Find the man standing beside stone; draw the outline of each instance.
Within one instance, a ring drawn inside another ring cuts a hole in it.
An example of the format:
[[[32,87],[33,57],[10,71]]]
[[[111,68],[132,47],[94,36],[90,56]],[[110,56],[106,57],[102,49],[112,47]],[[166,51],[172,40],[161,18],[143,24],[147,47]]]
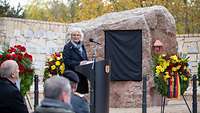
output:
[[[7,60],[3,62],[0,67],[0,101],[0,112],[3,113],[28,113],[28,110],[26,104],[25,105],[24,99],[16,85],[16,81],[19,80],[19,67],[15,60]]]

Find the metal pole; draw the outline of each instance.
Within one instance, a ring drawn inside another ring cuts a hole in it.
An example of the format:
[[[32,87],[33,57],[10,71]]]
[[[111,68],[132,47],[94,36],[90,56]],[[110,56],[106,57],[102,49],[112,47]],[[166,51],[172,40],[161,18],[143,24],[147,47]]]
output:
[[[90,97],[91,95],[90,100],[90,109],[91,113],[96,113],[96,90],[95,92],[96,88],[95,90],[96,86],[96,57],[97,49],[98,45],[96,44],[95,43],[95,48],[93,48],[93,62],[91,70],[91,77],[90,75],[91,79],[91,86],[90,87],[92,88],[90,89],[91,91]]]
[[[90,84],[90,111],[91,113],[95,113],[95,101],[94,103],[95,95],[94,97],[95,93],[94,90],[95,92],[94,80],[95,76],[94,78],[94,70],[90,70],[90,78],[91,76],[90,81],[91,79]]]
[[[34,111],[38,105],[39,100],[38,96],[39,97],[38,83],[38,75],[35,75],[34,78],[34,87],[35,85],[34,90]]]
[[[193,97],[192,95],[193,99],[193,104],[192,102],[193,109],[193,113],[197,113],[197,76],[195,75],[193,75]]]
[[[145,74],[143,77],[143,93],[142,106],[142,113],[147,113],[147,99],[146,101],[147,95],[147,85],[146,84],[147,78]]]

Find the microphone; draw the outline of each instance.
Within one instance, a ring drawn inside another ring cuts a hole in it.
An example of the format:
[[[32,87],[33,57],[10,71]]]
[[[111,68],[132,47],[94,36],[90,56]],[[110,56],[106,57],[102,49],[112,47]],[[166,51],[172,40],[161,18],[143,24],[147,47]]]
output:
[[[92,38],[90,38],[89,41],[99,45],[102,45],[100,43],[96,41]]]

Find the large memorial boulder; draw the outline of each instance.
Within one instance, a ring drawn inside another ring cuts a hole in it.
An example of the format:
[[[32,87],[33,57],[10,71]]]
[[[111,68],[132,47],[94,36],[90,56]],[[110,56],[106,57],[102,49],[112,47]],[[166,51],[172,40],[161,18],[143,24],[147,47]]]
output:
[[[176,32],[175,21],[173,17],[170,13],[165,7],[161,6],[154,6],[152,7],[140,8],[119,12],[109,13],[92,20],[80,22],[81,23],[73,23],[69,25],[67,31],[74,27],[79,27],[83,30],[84,34],[84,39],[87,50],[90,58],[92,58],[92,52],[93,44],[89,43],[89,38],[93,38],[102,44],[97,50],[97,59],[104,59],[105,36],[104,31],[107,30],[142,30],[142,75],[148,75],[147,93],[147,97],[148,105],[155,103],[153,95],[155,96],[153,89],[152,73],[151,64],[152,66],[153,45],[156,40],[159,40],[163,45],[163,51],[169,53],[176,53],[176,49],[177,45],[176,40]],[[141,107],[142,99],[142,82],[128,81],[110,81],[110,107]]]

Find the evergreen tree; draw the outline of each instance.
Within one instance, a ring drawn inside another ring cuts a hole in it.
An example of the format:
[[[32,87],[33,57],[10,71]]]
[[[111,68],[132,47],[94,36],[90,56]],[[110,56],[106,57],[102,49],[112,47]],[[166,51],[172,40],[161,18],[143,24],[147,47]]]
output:
[[[17,9],[15,9],[15,8],[10,6],[9,2],[6,0],[0,0],[0,17],[8,17],[23,18],[24,17],[23,10],[23,9],[20,5],[19,3]]]

